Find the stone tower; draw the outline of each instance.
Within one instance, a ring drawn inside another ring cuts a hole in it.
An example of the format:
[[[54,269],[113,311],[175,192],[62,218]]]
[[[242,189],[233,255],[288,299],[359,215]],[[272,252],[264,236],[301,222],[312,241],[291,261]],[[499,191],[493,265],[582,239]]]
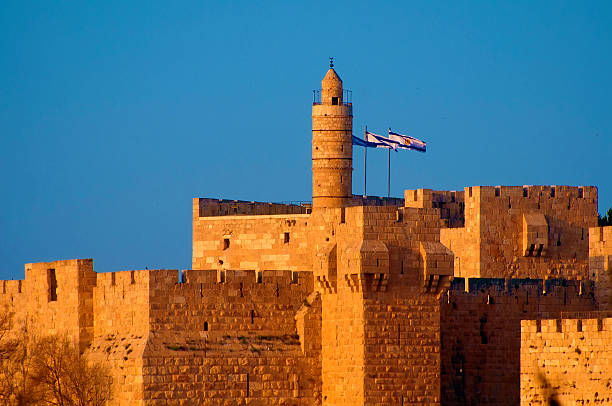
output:
[[[342,81],[331,65],[322,82],[322,88],[319,94],[315,93],[312,112],[313,125],[312,130],[313,198],[313,207],[345,207],[352,195],[352,104],[349,99],[345,101]]]

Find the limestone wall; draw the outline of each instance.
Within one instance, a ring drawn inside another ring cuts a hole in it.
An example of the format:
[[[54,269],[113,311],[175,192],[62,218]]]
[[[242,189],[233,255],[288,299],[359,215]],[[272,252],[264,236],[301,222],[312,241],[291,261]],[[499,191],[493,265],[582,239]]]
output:
[[[311,272],[273,271],[250,271],[228,270],[224,271],[210,270],[183,270],[183,283],[179,283],[176,271],[158,271],[150,275],[151,296],[150,317],[151,331],[158,333],[181,333],[203,335],[204,331],[209,338],[217,338],[229,333],[240,335],[249,333],[266,334],[296,334],[295,315],[305,299],[313,290],[313,281]]]
[[[596,308],[592,291],[592,284],[587,281],[498,279],[474,278],[467,280],[468,292],[465,288],[466,279],[456,278],[447,294],[441,299],[442,403],[448,405],[480,404],[499,405],[515,405],[519,403],[521,394],[519,385],[521,342],[521,320],[542,317],[561,317],[562,312],[573,311],[590,311]]]
[[[343,208],[339,212],[313,210],[310,222],[313,227],[323,224],[310,246],[323,249],[321,268],[316,262],[314,269],[317,287],[321,292],[323,310],[322,325],[322,358],[323,404],[329,405],[423,404],[440,404],[439,307],[436,294],[442,286],[437,284],[443,278],[452,275],[452,257],[439,242],[440,209],[415,207],[362,206]]]
[[[25,324],[27,316],[27,295],[25,292],[25,280],[2,280],[0,283],[0,312],[5,312],[13,315],[12,324],[12,330],[9,334],[15,334],[19,328]]]
[[[441,241],[455,253],[455,267],[458,275],[469,277],[495,277],[534,278],[553,277],[584,278],[588,277],[588,244],[589,228],[597,225],[597,189],[592,187],[546,186],[502,186],[498,187],[478,186],[465,188],[465,227],[441,230]],[[544,239],[537,234],[539,223],[532,227],[527,220],[534,218],[546,222]],[[534,241],[530,240],[532,229]]]
[[[97,274],[97,283],[94,289],[94,337],[87,354],[90,358],[102,362],[109,367],[113,380],[113,400],[110,404],[121,405],[144,405],[143,378],[143,355],[149,338],[150,326],[150,275],[159,272],[169,272],[165,271],[138,270]],[[170,271],[178,281],[178,271]]]
[[[253,403],[264,404],[314,404],[320,393],[320,375],[316,370],[321,356],[312,345],[312,337],[299,337],[295,315],[309,312],[305,308],[317,307],[316,299],[309,298],[314,286],[311,272],[263,271],[260,276],[254,271],[236,271],[198,270],[183,272],[183,283],[178,283],[175,272],[159,271],[151,274],[150,319],[151,331],[143,357],[144,395],[148,404],[165,404],[169,401],[190,398],[237,404]],[[309,325],[316,324],[316,310],[314,316],[311,312],[307,319]]]
[[[150,314],[150,276],[162,271],[136,270],[138,271],[130,271],[103,273],[98,273],[96,286],[94,290],[94,336],[98,337],[111,334],[122,335],[145,335],[149,332]],[[178,271],[167,271],[173,275],[178,282]]]
[[[365,378],[365,363],[364,308],[361,294],[346,292],[343,294],[322,294],[322,305],[324,312],[322,319],[322,379],[323,405],[335,405],[333,406],[364,404]],[[340,292],[344,290],[342,282],[339,287]]]
[[[575,405],[579,404],[608,405],[612,404],[612,322],[611,312],[601,312],[597,318],[597,313],[579,314],[561,319],[525,320],[521,322],[521,373],[520,377],[521,405]]]
[[[321,404],[321,301],[314,289],[312,272],[283,271],[197,270],[193,271],[159,270],[130,271],[94,274],[91,259],[27,265],[25,281],[0,281],[0,305],[5,304],[24,321],[35,334],[65,334],[82,343],[82,348],[90,359],[102,362],[111,369],[113,391],[112,405],[164,404],[192,399],[213,403],[246,404]],[[50,269],[54,270],[54,283],[50,277]]]
[[[194,215],[197,207],[198,216],[202,217],[221,216],[244,215],[267,215],[290,214],[307,214],[310,209],[310,204],[289,204],[266,202],[245,201],[220,199],[202,198],[194,198]]]
[[[192,265],[193,269],[279,270],[306,270],[312,268],[310,253],[308,246],[307,226],[309,215],[305,214],[288,214],[263,216],[223,216],[199,217],[199,205],[196,198],[194,202],[193,237],[193,250]]]
[[[348,205],[346,206],[389,206],[404,207],[404,199],[400,198],[381,196],[371,196],[353,195]]]
[[[435,294],[428,293],[411,296],[399,293],[366,295],[364,311],[364,330],[365,358],[364,367],[365,405],[397,404],[414,405],[440,405],[440,306]]]
[[[600,310],[612,310],[612,226],[606,227],[595,227],[589,229],[589,277],[596,282],[596,294]]]
[[[430,189],[419,189],[415,190],[405,190],[405,207],[432,208],[436,208],[440,209],[440,217],[443,221],[441,226],[454,228],[459,227],[463,227],[465,223],[465,200],[464,191],[434,191]]]
[[[14,314],[13,327],[14,331],[24,327],[35,334],[64,334],[78,343],[82,351],[87,346],[93,334],[93,303],[92,290],[95,283],[95,274],[93,270],[93,261],[89,259],[79,259],[40,263],[25,264],[25,280],[7,281],[0,281],[0,308]]]

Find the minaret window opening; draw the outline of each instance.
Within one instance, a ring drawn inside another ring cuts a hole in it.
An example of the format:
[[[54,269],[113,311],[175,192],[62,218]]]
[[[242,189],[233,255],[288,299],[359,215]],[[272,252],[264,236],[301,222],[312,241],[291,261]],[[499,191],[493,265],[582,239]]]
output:
[[[332,105],[339,105],[339,97],[332,97]]]

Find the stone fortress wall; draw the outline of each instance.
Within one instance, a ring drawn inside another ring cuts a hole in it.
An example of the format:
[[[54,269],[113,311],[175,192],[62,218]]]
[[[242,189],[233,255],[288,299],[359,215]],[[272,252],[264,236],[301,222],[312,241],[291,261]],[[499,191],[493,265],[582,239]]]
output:
[[[521,320],[521,350],[520,355],[521,371],[520,382],[521,404],[530,405],[541,405],[556,404],[565,405],[582,404],[607,405],[612,404],[612,356],[610,346],[612,339],[612,311],[568,314],[562,318],[529,320]]]
[[[588,312],[596,309],[592,282],[560,279],[549,279],[455,278],[449,290],[443,295],[441,307],[442,385],[442,404],[451,405],[477,404],[482,405],[516,405],[520,403],[521,395],[519,380],[522,366],[520,361],[521,347],[521,321],[545,317],[559,318],[566,312]]]
[[[457,274],[466,277],[493,277],[500,276],[522,278],[539,278],[563,276],[585,279],[588,275],[588,229],[597,225],[597,191],[595,187],[541,186],[508,186],[490,187],[480,186],[465,188],[465,227],[444,229],[441,233],[441,241],[454,252]]]
[[[193,398],[241,403],[246,399],[263,404],[275,404],[283,399],[301,399],[302,404],[316,404],[315,397],[320,395],[320,377],[316,372],[320,367],[320,330],[312,327],[320,324],[321,312],[320,299],[314,292],[312,273],[291,271],[247,271],[213,270],[182,271],[180,280],[177,270],[154,270],[94,273],[91,260],[73,260],[35,264],[36,272],[27,272],[25,281],[6,281],[7,290],[0,294],[0,305],[6,305],[16,320],[28,320],[28,328],[39,333],[65,333],[74,338],[78,331],[90,333],[81,341],[84,350],[93,359],[104,361],[111,369],[115,387],[113,404],[150,404],[159,404]],[[53,287],[49,281],[40,279],[54,269],[57,278],[56,297],[49,297]],[[73,298],[68,289],[75,282],[91,281],[92,275],[96,283],[73,291],[80,294]],[[36,286],[41,290],[30,296],[12,289],[13,285]],[[79,300],[87,296],[90,307],[87,317],[79,313]],[[75,274],[79,266],[83,272]]]
[[[612,309],[612,227],[594,227],[589,230],[589,278],[595,281],[598,287],[597,292],[597,300],[602,310],[607,309]]]
[[[12,334],[24,327],[37,334],[67,334],[89,358],[106,363],[113,377],[113,405],[209,404],[214,405],[390,405],[543,404],[551,401],[606,403],[611,398],[612,342],[609,335],[612,306],[612,227],[597,228],[597,188],[560,186],[472,186],[460,191],[406,190],[403,199],[352,195],[352,103],[345,100],[341,78],[330,68],[322,83],[321,99],[313,104],[313,204],[284,204],[215,199],[193,199],[193,270],[149,270],[95,273],[92,259],[27,264],[25,281],[0,281],[0,304],[15,315]]]
[[[85,346],[87,354],[111,366],[116,387],[114,404],[160,404],[194,397],[210,401],[251,402],[299,404],[348,404],[356,402],[373,405],[382,400],[410,403],[472,404],[516,404],[525,393],[519,385],[519,375],[532,371],[519,360],[525,351],[526,341],[521,339],[521,322],[545,318],[552,318],[566,324],[572,311],[587,316],[598,307],[594,281],[472,278],[456,278],[438,295],[414,287],[414,275],[397,273],[386,288],[366,280],[352,286],[345,277],[338,283],[335,295],[316,292],[313,272],[204,270],[183,271],[169,270],[130,271],[94,274],[91,259],[34,264],[38,274],[29,272],[24,281],[6,281],[0,298],[20,320],[28,320],[37,331],[92,331]],[[66,296],[68,276],[80,269],[77,279],[97,282],[79,293],[93,299],[91,318],[77,317],[80,300]],[[55,300],[49,296],[52,281],[40,278],[54,268],[58,281]],[[598,393],[605,394],[605,374],[600,367],[579,372],[580,376],[595,371],[603,383]],[[597,345],[600,366],[610,354],[605,340]],[[25,300],[26,286],[39,285],[38,300]],[[426,396],[428,384],[438,388],[440,398]],[[371,372],[386,369],[385,378],[367,378]],[[326,380],[340,386],[335,390],[323,386]],[[45,306],[61,308],[61,313],[52,313]],[[609,313],[598,322],[605,326],[610,317]],[[534,399],[543,391],[534,386]],[[547,371],[549,365],[543,360],[541,371]],[[360,348],[361,358],[355,357],[355,347]],[[323,324],[321,309],[327,309]],[[46,324],[42,317],[51,314]]]

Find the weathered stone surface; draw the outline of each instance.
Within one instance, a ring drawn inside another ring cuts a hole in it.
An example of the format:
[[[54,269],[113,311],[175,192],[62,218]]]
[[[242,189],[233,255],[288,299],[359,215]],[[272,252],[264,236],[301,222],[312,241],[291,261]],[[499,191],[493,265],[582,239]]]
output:
[[[26,265],[25,281],[0,281],[0,306],[15,314],[12,333],[24,325],[36,335],[59,333],[69,335],[91,359],[106,363],[113,377],[113,405],[388,405],[543,404],[551,399],[543,375],[561,402],[610,403],[612,371],[611,302],[612,227],[596,228],[597,188],[558,186],[497,187],[475,186],[459,191],[406,190],[404,199],[354,196],[352,192],[352,104],[345,100],[342,81],[332,68],[322,82],[321,100],[312,106],[313,205],[286,204],[207,199],[193,200],[192,270],[144,270],[95,274],[91,258]]]

